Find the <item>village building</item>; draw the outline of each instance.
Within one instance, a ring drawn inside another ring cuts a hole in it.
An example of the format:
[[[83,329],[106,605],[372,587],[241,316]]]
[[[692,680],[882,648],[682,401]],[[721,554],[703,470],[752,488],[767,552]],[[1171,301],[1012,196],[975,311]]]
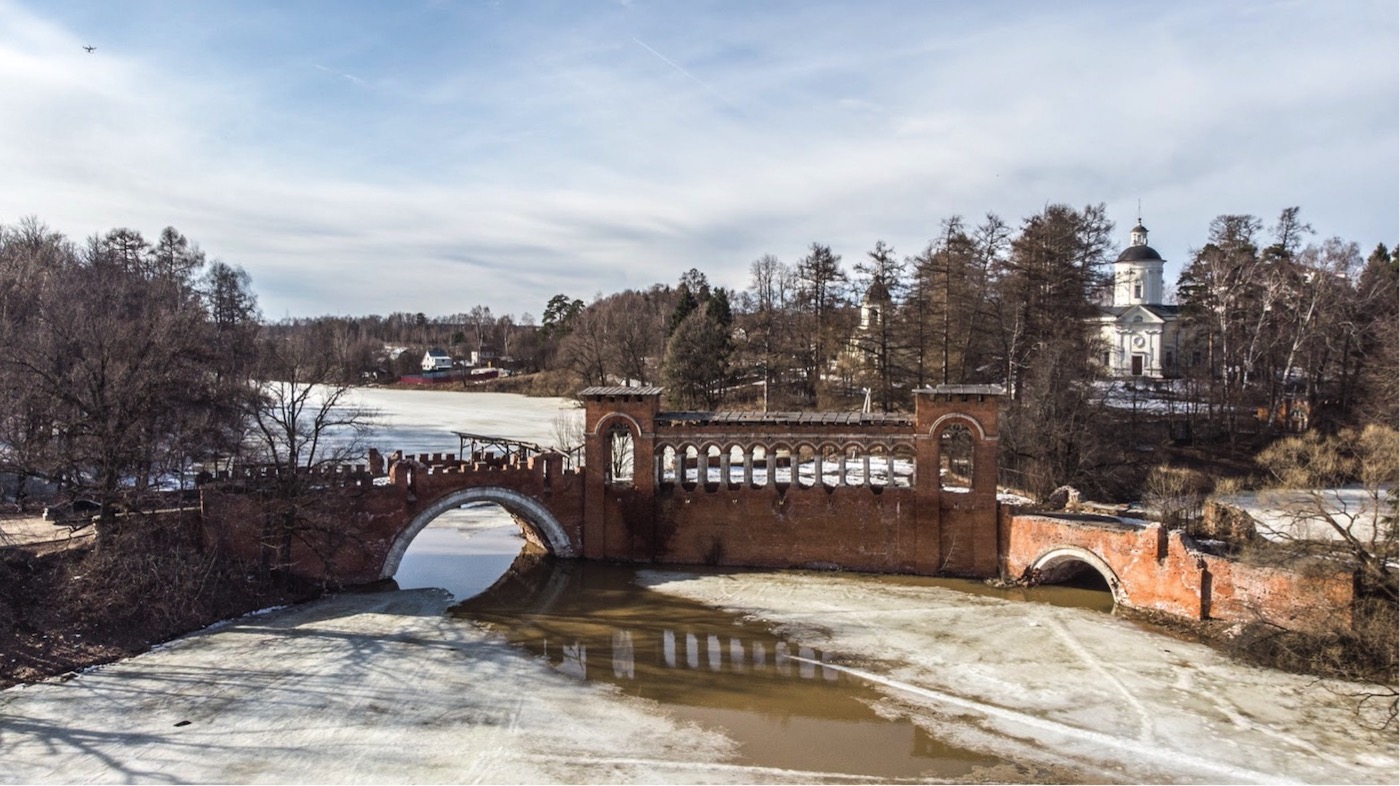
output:
[[[1140,220],[1131,232],[1130,243],[1113,264],[1112,303],[1101,307],[1097,322],[1104,347],[1100,360],[1109,375],[1115,377],[1138,377],[1161,378],[1179,375],[1181,361],[1181,336],[1178,306],[1164,304],[1163,270],[1164,258],[1147,243],[1148,231]]]
[[[425,354],[421,364],[422,370],[426,372],[449,370],[453,367],[454,362],[451,356],[445,351],[439,348],[431,348]]]

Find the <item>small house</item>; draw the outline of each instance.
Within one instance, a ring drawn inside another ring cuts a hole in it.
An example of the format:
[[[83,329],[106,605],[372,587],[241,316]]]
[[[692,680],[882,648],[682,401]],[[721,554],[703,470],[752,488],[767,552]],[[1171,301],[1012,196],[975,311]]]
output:
[[[453,360],[450,355],[440,348],[431,348],[426,352],[421,364],[423,371],[428,372],[450,370],[453,366]]]

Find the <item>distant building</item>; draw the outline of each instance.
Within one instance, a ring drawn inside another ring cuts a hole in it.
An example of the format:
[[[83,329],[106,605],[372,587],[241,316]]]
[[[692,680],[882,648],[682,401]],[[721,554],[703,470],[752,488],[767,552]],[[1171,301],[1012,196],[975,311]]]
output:
[[[882,277],[876,275],[861,298],[859,305],[859,323],[848,342],[847,354],[858,361],[865,363],[874,362],[875,348],[884,329],[885,320],[893,314],[893,299]]]
[[[1178,306],[1163,304],[1163,257],[1146,243],[1148,231],[1140,220],[1132,230],[1130,244],[1113,264],[1113,288],[1111,305],[1103,306],[1097,319],[1101,337],[1106,347],[1100,361],[1111,376],[1162,378],[1179,374],[1181,337]]]
[[[425,354],[420,367],[426,372],[430,372],[444,370],[450,370],[453,366],[453,360],[449,354],[440,348],[431,348]]]
[[[471,361],[470,365],[478,367],[494,366],[497,359],[497,353],[493,348],[484,347],[471,351]]]

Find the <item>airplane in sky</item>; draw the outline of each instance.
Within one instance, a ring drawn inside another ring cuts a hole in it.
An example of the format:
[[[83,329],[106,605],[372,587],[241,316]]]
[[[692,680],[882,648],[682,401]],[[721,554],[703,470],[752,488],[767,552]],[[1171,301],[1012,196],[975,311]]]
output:
[[[89,53],[91,53],[95,51],[95,46],[84,46],[83,48]]]

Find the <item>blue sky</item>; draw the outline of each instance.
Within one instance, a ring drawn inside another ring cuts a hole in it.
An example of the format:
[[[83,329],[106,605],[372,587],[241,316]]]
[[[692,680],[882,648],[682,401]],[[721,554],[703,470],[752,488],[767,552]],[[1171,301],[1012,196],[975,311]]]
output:
[[[1296,204],[1321,237],[1337,235],[1370,248],[1400,240],[1400,29],[1394,0],[1334,2],[669,2],[585,0],[570,2],[84,2],[0,0],[0,224],[33,215],[75,238],[125,225],[152,236],[172,224],[213,256],[248,270],[266,317],[412,312],[451,314],[484,304],[497,313],[538,314],[555,292],[581,298],[675,280],[693,266],[719,285],[745,288],[750,261],[768,252],[794,262],[813,241],[829,244],[850,266],[882,239],[904,256],[919,252],[947,216],[997,213],[1014,225],[1049,203],[1106,203],[1123,245],[1139,209],[1172,278],[1218,213],[1254,213],[1271,225],[1281,208]]]

